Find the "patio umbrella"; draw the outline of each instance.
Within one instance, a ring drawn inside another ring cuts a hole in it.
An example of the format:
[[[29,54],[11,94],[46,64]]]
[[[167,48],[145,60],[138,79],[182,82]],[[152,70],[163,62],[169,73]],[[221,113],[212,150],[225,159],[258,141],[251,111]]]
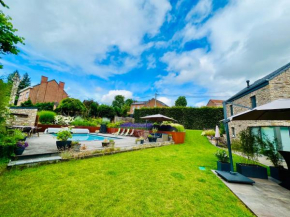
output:
[[[231,121],[236,120],[290,120],[290,99],[279,99],[263,105],[244,112],[238,114],[227,118]]]
[[[219,128],[216,124],[215,137],[216,141],[216,145],[218,145],[219,140],[220,136]]]
[[[141,119],[144,119],[158,122],[167,121],[176,121],[175,119],[159,114],[154,114],[156,115],[152,115],[141,117]]]

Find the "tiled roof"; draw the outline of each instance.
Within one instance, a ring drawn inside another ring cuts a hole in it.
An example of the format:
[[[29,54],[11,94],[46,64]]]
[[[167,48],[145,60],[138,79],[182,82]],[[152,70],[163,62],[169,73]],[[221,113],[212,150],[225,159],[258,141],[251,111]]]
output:
[[[290,68],[290,61],[289,63],[276,70],[264,77],[256,81],[248,87],[246,87],[233,96],[226,101],[229,102],[230,102],[235,100],[256,90],[261,88],[267,85],[269,82],[271,80],[277,76],[284,72]]]

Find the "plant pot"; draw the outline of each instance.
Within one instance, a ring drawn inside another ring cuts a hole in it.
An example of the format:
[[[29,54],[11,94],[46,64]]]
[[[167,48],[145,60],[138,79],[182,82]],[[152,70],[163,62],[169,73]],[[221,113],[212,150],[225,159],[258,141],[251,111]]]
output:
[[[25,147],[21,148],[22,147],[18,147],[14,149],[14,150],[15,155],[22,155],[25,149]]]
[[[108,142],[102,142],[102,147],[108,147],[110,143]]]
[[[80,150],[81,145],[74,145],[74,150],[75,152],[79,152]]]
[[[225,162],[217,161],[217,170],[222,171],[230,171],[231,170],[231,166],[230,163]]]
[[[280,181],[284,181],[287,178],[288,170],[283,167],[284,166],[274,167],[270,166],[270,171],[271,177],[275,179]]]
[[[107,128],[106,124],[101,124],[101,126],[99,132],[102,133],[107,133]]]
[[[248,177],[264,179],[268,179],[267,169],[264,167],[257,165],[252,164],[248,164],[236,163],[237,172],[238,172],[243,175]]]
[[[56,145],[59,151],[63,151],[68,149],[71,148],[71,142],[73,141],[56,141]]]
[[[144,140],[140,140],[140,144],[144,144]]]
[[[149,142],[156,142],[157,140],[157,138],[153,137],[148,137]]]

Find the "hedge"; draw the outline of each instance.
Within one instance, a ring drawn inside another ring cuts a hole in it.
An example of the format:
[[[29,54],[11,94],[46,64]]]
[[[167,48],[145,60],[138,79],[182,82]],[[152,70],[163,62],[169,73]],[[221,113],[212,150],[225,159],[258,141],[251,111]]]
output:
[[[193,129],[197,130],[210,129],[215,129],[215,125],[220,125],[219,121],[223,119],[223,108],[203,107],[199,108],[187,107],[173,107],[169,108],[146,108],[136,109],[134,115],[135,123],[144,123],[146,120],[139,118],[148,115],[161,114],[170,117],[174,119],[179,123],[185,126],[186,129]]]

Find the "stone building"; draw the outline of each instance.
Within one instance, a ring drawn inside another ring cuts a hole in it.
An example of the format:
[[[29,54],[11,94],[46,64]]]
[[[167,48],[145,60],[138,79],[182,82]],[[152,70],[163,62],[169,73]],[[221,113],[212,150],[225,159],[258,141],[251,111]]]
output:
[[[128,114],[134,114],[135,109],[139,109],[143,107],[152,108],[154,108],[156,104],[156,107],[169,107],[166,104],[158,100],[155,100],[153,97],[151,100],[145,101],[136,102],[132,103],[131,107],[130,108],[130,112],[129,110]]]
[[[207,104],[206,106],[209,107],[223,107],[223,100],[220,100],[210,99]]]
[[[248,80],[246,87],[226,101],[227,105],[227,116],[229,117],[240,113],[254,107],[263,105],[272,101],[279,99],[286,98],[290,98],[290,62],[284,66],[271,73],[264,77],[256,81],[252,85]],[[261,136],[266,137],[271,140],[276,139],[283,149],[290,151],[290,121],[233,121],[229,123],[229,130],[231,138],[236,138],[240,131],[250,126],[253,132]],[[248,107],[248,108],[239,107],[239,106],[232,105],[229,103],[237,104]]]
[[[54,102],[56,106],[63,99],[68,97],[68,95],[64,89],[65,84],[66,83],[62,82],[57,83],[54,79],[49,81],[47,77],[43,76],[42,75],[40,84],[30,87],[25,88],[21,90],[20,89],[19,97],[17,105],[20,106],[21,104],[29,99],[31,100],[33,104],[37,103],[50,102]]]

